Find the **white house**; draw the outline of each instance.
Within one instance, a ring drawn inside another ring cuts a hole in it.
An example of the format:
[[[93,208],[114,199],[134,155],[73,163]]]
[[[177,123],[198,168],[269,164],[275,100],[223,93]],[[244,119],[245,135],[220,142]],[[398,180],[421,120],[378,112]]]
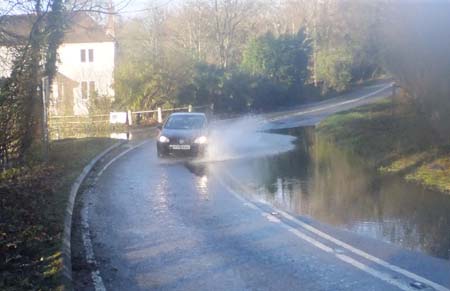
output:
[[[94,21],[90,16],[84,13],[70,14],[70,25],[65,34],[62,45],[58,49],[59,60],[57,66],[58,72],[51,86],[52,92],[49,112],[54,115],[84,115],[88,114],[90,100],[98,96],[114,98],[113,82],[116,44],[114,37],[114,20],[112,16],[109,17],[107,25],[103,26]],[[13,15],[1,22],[3,32],[7,30],[11,35],[26,37],[32,25],[34,16],[26,15]],[[8,76],[10,72],[12,56],[13,52],[5,45],[0,45],[0,77]]]

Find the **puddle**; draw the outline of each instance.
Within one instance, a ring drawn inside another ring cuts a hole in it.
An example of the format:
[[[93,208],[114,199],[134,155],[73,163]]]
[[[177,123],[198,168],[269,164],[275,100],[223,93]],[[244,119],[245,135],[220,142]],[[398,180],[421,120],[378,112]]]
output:
[[[297,137],[293,150],[264,157],[259,156],[243,160],[231,160],[220,164],[246,187],[252,191],[254,199],[262,200],[293,214],[311,217],[319,221],[387,242],[399,245],[407,249],[423,251],[434,256],[449,259],[450,241],[450,195],[424,189],[414,184],[407,183],[401,178],[396,176],[382,177],[366,165],[364,160],[338,148],[333,144],[320,139],[312,128],[298,128],[283,132]]]

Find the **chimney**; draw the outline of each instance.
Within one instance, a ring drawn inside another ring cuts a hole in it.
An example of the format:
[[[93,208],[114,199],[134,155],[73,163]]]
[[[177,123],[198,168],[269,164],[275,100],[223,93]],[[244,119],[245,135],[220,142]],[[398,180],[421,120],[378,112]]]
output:
[[[106,27],[106,34],[114,38],[115,38],[115,11],[114,6],[112,0],[110,0],[109,3],[108,13],[108,17]]]

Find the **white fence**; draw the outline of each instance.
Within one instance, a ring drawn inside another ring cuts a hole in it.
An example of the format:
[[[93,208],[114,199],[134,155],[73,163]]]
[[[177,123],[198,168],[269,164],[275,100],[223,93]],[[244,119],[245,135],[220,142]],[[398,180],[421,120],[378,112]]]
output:
[[[197,106],[187,105],[189,106],[167,109],[163,109],[159,107],[155,110],[128,111],[127,113],[128,119],[127,117],[128,125],[133,125],[136,119],[137,119],[143,116],[153,116],[155,120],[159,123],[162,123],[165,113],[180,112],[184,111],[191,112],[195,110],[206,110],[210,108],[212,106],[207,105],[201,106]]]
[[[49,133],[52,139],[58,139],[72,137],[107,136],[109,132],[125,130],[130,126],[147,126],[162,122],[166,116],[173,112],[209,111],[210,105],[202,106],[195,106],[189,105],[184,107],[166,109],[158,108],[154,110],[143,110],[120,112],[111,112],[108,114],[101,114],[81,116],[49,116],[48,123]]]

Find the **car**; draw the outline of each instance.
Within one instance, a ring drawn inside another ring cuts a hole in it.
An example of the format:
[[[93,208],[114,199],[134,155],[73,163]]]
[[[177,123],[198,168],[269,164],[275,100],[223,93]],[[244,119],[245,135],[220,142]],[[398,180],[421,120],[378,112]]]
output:
[[[208,143],[208,121],[206,115],[203,113],[190,113],[185,112],[181,113],[172,113],[160,127],[159,125],[160,132],[157,139],[157,157],[180,156],[193,156],[198,157],[204,155],[207,149]]]

